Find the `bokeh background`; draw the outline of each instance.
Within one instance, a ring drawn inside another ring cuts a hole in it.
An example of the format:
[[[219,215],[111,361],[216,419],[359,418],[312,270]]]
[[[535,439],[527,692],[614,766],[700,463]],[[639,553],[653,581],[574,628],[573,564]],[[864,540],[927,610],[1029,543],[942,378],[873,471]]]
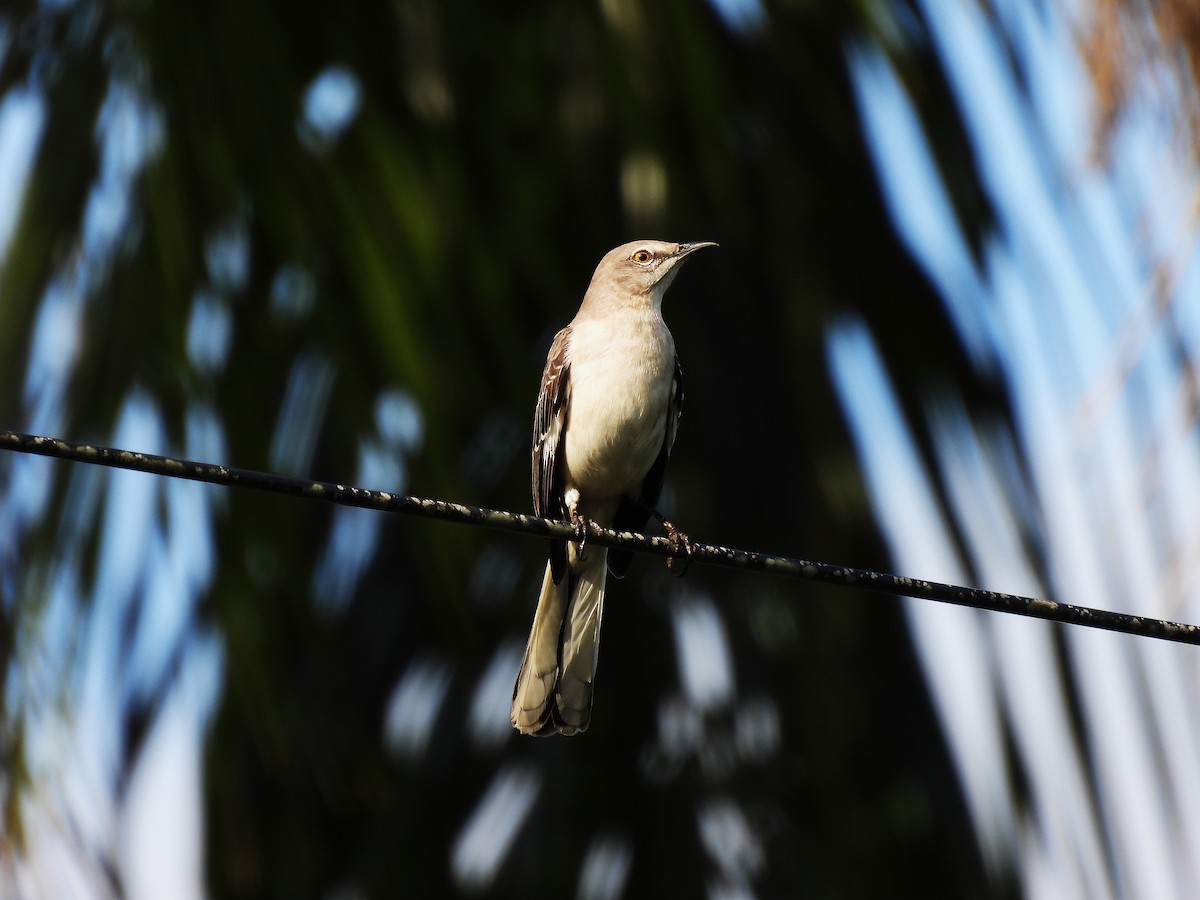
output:
[[[1198,623],[1200,618],[1200,453],[1198,449],[1197,87],[1200,17],[1188,0],[741,0],[496,4],[424,0],[371,3],[13,1],[0,8],[0,426],[18,430],[526,512],[528,441],[536,388],[551,335],[572,316],[596,262],[608,248],[637,237],[721,242],[685,267],[665,303],[687,377],[687,403],[663,506],[696,539]],[[0,897],[89,897],[1154,897],[1200,897],[1200,657],[1194,648],[696,566],[680,581],[649,557],[609,590],[593,726],[577,739],[518,739],[507,723],[509,697],[544,565],[541,541],[55,461],[0,457]]]

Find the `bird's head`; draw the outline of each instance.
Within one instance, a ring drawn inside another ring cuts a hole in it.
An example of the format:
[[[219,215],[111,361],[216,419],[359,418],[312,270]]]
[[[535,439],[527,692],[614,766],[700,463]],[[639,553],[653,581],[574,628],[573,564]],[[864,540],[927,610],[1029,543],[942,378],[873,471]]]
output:
[[[684,260],[697,250],[718,246],[715,242],[676,243],[648,240],[626,243],[612,250],[604,256],[593,275],[591,291],[599,287],[630,297],[645,297],[657,307]]]

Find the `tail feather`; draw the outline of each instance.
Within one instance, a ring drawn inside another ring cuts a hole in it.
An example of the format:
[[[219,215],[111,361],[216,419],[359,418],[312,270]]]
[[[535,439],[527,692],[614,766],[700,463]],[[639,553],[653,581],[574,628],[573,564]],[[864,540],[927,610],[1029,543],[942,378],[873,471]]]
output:
[[[515,685],[511,714],[511,723],[520,733],[540,735],[553,733],[554,729],[550,724],[550,709],[553,704],[554,688],[559,672],[559,641],[570,595],[570,578],[563,578],[557,586],[553,580],[551,563],[548,563],[527,646]]]
[[[524,658],[515,685],[510,719],[515,728],[524,734],[543,735],[558,733],[570,735],[587,730],[590,719],[605,588],[606,564],[604,548],[589,548],[586,561],[573,558],[567,576],[556,585],[548,565]]]

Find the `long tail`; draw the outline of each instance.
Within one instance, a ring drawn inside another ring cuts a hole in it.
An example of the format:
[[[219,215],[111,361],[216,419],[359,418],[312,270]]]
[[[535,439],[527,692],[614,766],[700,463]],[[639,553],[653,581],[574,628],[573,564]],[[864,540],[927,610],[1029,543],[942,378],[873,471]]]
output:
[[[515,685],[511,716],[512,725],[521,733],[541,736],[557,733],[568,735],[586,731],[590,720],[606,579],[606,548],[589,546],[586,559],[578,560],[574,553],[566,575],[556,586],[548,563],[525,654]]]

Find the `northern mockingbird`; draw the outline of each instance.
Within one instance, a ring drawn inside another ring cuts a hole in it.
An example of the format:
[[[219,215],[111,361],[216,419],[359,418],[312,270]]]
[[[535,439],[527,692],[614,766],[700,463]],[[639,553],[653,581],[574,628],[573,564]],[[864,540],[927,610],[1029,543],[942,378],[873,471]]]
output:
[[[688,540],[655,510],[680,416],[683,391],[674,342],[661,314],[662,297],[685,259],[694,252],[717,244],[638,241],[612,249],[599,263],[576,317],[553,340],[541,382],[534,420],[532,471],[534,509],[538,516],[569,519],[576,529],[578,541],[552,541],[541,592],[524,658],[515,685],[510,721],[520,732],[533,735],[573,734],[587,730],[590,718],[607,568],[617,577],[625,575],[631,560],[630,551],[585,546],[589,522],[622,530],[641,531],[651,513],[664,523],[674,540]]]

